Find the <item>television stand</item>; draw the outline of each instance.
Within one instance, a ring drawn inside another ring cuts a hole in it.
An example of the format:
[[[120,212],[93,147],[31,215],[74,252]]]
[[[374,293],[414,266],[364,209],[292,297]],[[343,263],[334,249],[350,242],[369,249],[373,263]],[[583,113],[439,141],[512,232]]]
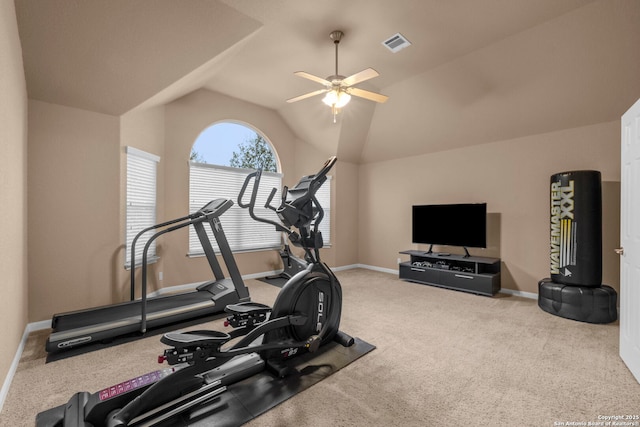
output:
[[[408,250],[399,253],[410,255],[410,261],[400,263],[399,268],[399,278],[403,280],[483,295],[492,296],[499,292],[501,288],[500,281],[500,259],[496,258],[477,257],[468,255],[468,250],[466,255],[447,254],[443,260],[443,253]]]

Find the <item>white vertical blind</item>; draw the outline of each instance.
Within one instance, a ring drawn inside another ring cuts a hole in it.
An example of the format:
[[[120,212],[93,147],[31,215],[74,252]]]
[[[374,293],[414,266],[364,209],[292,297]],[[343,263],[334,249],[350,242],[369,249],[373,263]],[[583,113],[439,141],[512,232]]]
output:
[[[127,179],[126,206],[125,267],[130,269],[131,245],[134,238],[141,230],[156,223],[156,195],[157,163],[161,160],[158,156],[130,147],[126,147],[127,159]],[[146,242],[153,232],[148,232],[140,238],[136,244],[135,263],[139,264],[142,260],[142,253]],[[152,261],[156,256],[155,241],[149,248],[148,258]]]
[[[326,247],[331,244],[330,220],[331,216],[331,185],[332,177],[327,175],[327,180],[323,184],[316,192],[316,198],[324,211],[324,217],[319,226],[319,230],[322,234],[324,246]]]
[[[237,199],[245,179],[253,170],[190,162],[189,213],[195,212],[212,200],[220,198],[231,199],[235,204],[219,218],[232,251],[267,249],[279,248],[281,244],[280,232],[272,225],[257,222],[250,217],[247,209],[243,209],[238,206]],[[282,182],[282,174],[270,172],[263,172],[256,203],[255,214],[261,217],[266,217],[278,222],[277,215],[271,210],[263,208],[272,188],[276,188],[277,192],[272,203],[275,207],[279,205]],[[198,255],[204,253],[194,228],[190,226],[189,235],[189,255]],[[209,227],[205,226],[214,249],[218,251],[219,249]],[[243,203],[248,203],[250,199],[253,179],[247,188]]]

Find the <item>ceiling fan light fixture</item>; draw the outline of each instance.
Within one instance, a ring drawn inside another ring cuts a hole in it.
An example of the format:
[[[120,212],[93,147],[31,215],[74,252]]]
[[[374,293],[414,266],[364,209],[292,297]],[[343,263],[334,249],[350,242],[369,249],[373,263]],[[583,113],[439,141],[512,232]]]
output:
[[[348,104],[351,98],[349,94],[339,89],[332,89],[326,94],[322,101],[328,106],[335,108],[341,108]]]

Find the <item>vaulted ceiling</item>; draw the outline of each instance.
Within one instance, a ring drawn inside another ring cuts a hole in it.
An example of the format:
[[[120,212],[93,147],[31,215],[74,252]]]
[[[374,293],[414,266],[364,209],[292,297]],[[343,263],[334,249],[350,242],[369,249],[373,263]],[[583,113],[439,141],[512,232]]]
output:
[[[301,140],[354,163],[386,160],[616,120],[640,95],[640,2],[636,0],[352,0],[51,0],[15,0],[29,98],[119,116],[136,109],[162,104],[203,87],[277,111]],[[381,75],[358,86],[390,96],[384,105],[354,98],[333,124],[330,110],[318,96],[288,105],[286,99],[320,88],[317,84],[293,75],[301,70],[323,77],[334,74],[334,46],[328,35],[335,29],[346,33],[340,44],[339,74],[350,75],[371,66]],[[394,54],[381,42],[399,32],[413,44]]]

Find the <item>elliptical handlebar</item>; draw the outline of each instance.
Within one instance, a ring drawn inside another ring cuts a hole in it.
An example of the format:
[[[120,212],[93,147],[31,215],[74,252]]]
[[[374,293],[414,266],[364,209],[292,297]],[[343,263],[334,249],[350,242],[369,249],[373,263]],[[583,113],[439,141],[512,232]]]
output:
[[[279,223],[270,219],[257,216],[255,212],[255,206],[262,173],[262,169],[260,169],[247,175],[238,196],[238,205],[242,208],[248,209],[250,215],[252,219],[275,226],[278,231],[282,231],[291,234],[291,230]],[[244,196],[249,184],[252,179],[254,180],[249,203],[244,203],[243,200]],[[271,207],[270,203],[278,189],[273,188],[269,197],[265,205],[265,207],[275,210],[275,208]]]
[[[268,197],[266,202],[265,203],[264,207],[273,210],[275,213],[276,211],[276,207],[272,206],[271,203],[277,191],[278,190],[274,187],[271,191],[269,196]],[[284,188],[284,193],[286,193],[287,189],[286,185]]]
[[[257,196],[257,187],[256,183],[259,183],[262,171],[261,169],[247,175],[238,196],[238,205],[242,208],[247,208],[252,209],[252,205],[255,205],[255,201]],[[242,199],[243,199],[249,183],[252,178],[256,177],[255,178],[254,187],[253,186],[250,202],[247,204],[243,203]]]

